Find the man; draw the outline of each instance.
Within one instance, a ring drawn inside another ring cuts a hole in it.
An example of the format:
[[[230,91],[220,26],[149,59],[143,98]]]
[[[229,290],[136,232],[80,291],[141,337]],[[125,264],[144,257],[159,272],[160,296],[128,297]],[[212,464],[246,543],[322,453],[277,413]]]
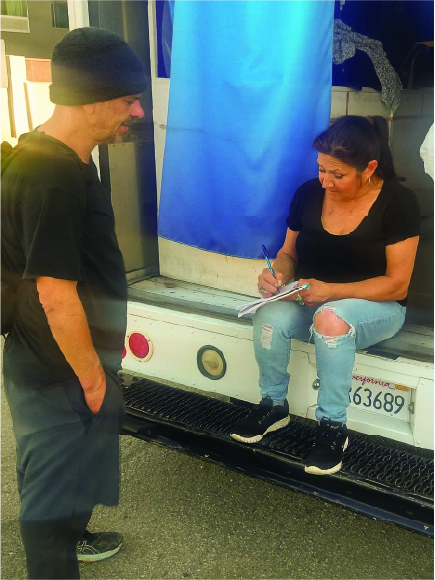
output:
[[[91,155],[93,148],[102,143],[121,141],[133,120],[144,117],[139,98],[146,87],[144,67],[130,46],[112,33],[97,28],[82,28],[69,32],[53,50],[50,96],[55,106],[53,115],[47,122],[22,138],[6,162],[2,178],[2,273],[20,278],[13,329],[7,336],[4,353],[5,389],[11,411],[17,446],[17,470],[21,504],[20,521],[29,579],[79,579],[77,551],[80,559],[102,559],[116,553],[121,547],[122,537],[115,533],[90,534],[86,529],[95,504],[117,505],[119,494],[119,431],[124,408],[117,377],[120,366],[126,326],[126,284],[125,271],[114,228],[114,216],[110,200],[99,180]]]

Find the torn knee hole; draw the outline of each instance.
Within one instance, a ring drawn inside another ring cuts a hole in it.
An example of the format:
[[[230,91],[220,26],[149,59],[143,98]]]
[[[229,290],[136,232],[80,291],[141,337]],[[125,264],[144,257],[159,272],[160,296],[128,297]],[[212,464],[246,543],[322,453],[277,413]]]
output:
[[[341,318],[337,315],[334,308],[330,307],[326,307],[315,314],[313,327],[318,333],[329,338],[333,338],[345,335],[351,332],[351,327]]]

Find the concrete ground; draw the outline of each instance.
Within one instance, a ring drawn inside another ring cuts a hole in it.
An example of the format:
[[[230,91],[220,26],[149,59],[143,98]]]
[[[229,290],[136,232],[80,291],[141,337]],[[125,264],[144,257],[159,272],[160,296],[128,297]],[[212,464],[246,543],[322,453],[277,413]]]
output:
[[[119,508],[96,508],[90,526],[90,530],[117,530],[125,536],[125,546],[119,554],[103,562],[79,565],[83,579],[392,579],[430,579],[434,578],[433,561],[433,543],[431,539],[386,523],[374,521],[318,499],[289,491],[274,485],[183,454],[123,435],[122,440],[122,492]],[[2,391],[2,458],[2,520],[1,579],[26,579],[24,557],[17,520],[19,503],[15,480],[15,452],[9,411]]]

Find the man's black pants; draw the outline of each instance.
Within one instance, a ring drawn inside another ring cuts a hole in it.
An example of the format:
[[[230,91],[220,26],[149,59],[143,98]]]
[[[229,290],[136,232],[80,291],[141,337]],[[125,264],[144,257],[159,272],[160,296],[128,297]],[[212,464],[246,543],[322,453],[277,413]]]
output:
[[[76,550],[77,542],[81,539],[93,512],[88,512],[68,519],[51,522],[41,522],[30,524],[21,524],[21,534],[25,550],[28,575],[28,580],[51,580],[66,579],[78,580],[80,576]]]
[[[121,391],[116,378],[107,374],[107,390],[101,409],[95,416],[86,405],[82,388],[77,378],[39,387],[19,384],[5,376],[5,392],[10,406],[17,445],[17,466],[18,484],[21,502],[20,523],[30,579],[79,579],[76,552],[76,545],[85,530],[94,506],[98,504],[109,506],[117,505],[119,497],[119,432],[124,409]]]

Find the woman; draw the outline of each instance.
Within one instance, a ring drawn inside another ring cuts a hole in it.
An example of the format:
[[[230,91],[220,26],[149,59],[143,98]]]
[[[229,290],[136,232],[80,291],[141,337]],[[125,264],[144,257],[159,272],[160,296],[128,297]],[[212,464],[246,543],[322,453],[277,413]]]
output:
[[[404,324],[407,292],[413,268],[419,237],[420,212],[415,195],[396,180],[392,157],[388,142],[387,122],[381,117],[344,116],[338,119],[314,141],[313,147],[318,153],[319,177],[305,183],[297,190],[291,203],[286,237],[274,263],[275,278],[267,267],[258,277],[258,289],[264,298],[275,294],[278,287],[294,278],[309,285],[309,289],[301,291],[300,295],[271,303],[258,310],[254,322],[254,348],[260,371],[261,402],[248,416],[234,427],[230,436],[246,443],[258,442],[268,432],[284,427],[289,422],[287,396],[290,376],[287,372],[291,338],[314,342],[320,387],[316,415],[318,422],[314,444],[306,460],[305,471],[315,474],[329,474],[337,472],[342,467],[342,454],[348,443],[346,417],[356,349],[362,349],[395,335]]]

